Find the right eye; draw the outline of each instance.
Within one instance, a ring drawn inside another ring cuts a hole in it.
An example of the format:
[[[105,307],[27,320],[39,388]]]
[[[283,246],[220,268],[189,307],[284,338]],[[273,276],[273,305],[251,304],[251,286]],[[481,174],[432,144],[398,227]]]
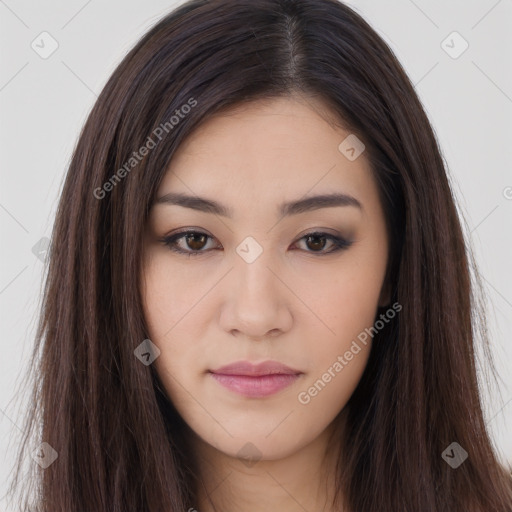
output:
[[[203,249],[211,237],[205,233],[198,231],[188,230],[190,231],[183,231],[164,238],[160,241],[165,245],[169,247],[169,249],[180,254],[184,254],[190,256],[196,256],[209,250],[203,250]],[[181,245],[177,242],[183,242]]]

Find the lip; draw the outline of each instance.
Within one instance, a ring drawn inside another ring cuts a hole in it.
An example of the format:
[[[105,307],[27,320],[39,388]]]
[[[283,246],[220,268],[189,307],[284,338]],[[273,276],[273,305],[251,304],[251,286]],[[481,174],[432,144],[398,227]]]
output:
[[[221,367],[215,370],[211,370],[209,371],[215,374],[246,376],[254,376],[273,375],[277,374],[288,375],[300,374],[301,372],[276,361],[272,361],[265,361],[258,364],[254,364],[248,361],[238,361]]]
[[[216,381],[228,389],[239,394],[249,397],[260,398],[272,395],[289,386],[298,379],[303,372],[289,367],[276,361],[266,361],[258,364],[254,364],[248,361],[238,361],[209,372]]]

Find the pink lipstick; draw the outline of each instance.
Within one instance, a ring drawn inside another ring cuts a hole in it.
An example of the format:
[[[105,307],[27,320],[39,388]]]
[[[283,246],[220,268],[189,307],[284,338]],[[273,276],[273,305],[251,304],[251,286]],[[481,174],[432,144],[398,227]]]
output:
[[[215,380],[228,389],[235,392],[248,397],[260,398],[272,395],[289,386],[298,379],[302,372],[289,367],[276,361],[266,361],[259,364],[253,364],[248,361],[237,361],[237,362],[209,371]]]

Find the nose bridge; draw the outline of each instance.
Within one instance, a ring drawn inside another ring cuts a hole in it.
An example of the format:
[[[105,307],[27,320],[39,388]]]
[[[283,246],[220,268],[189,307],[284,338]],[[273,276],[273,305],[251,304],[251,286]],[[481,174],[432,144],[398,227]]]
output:
[[[289,327],[290,313],[287,309],[284,296],[285,288],[276,276],[277,258],[273,257],[270,249],[266,248],[253,237],[248,237],[237,246],[233,261],[234,267],[230,274],[229,291],[226,295],[227,299],[223,303],[223,310],[221,316],[222,327],[228,331],[236,330],[252,337],[260,337],[271,331],[278,330],[285,330]]]
[[[260,243],[254,237],[250,236],[244,239],[236,248],[235,268],[234,270],[237,280],[240,285],[240,291],[249,297],[272,292],[271,294],[275,296],[278,291],[275,282],[276,278],[274,274],[270,269],[276,265],[276,258],[272,257],[271,250],[260,238]]]

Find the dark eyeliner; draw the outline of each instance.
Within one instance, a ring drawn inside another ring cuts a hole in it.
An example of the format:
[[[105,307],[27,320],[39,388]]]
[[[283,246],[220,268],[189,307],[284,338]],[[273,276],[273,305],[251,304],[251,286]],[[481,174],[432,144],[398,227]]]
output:
[[[183,238],[187,235],[203,235],[210,239],[214,238],[203,232],[199,231],[187,230],[172,235],[158,240],[169,248],[172,252],[189,256],[196,256],[211,251],[212,249],[196,251],[181,249],[175,242],[179,239]],[[329,254],[346,249],[351,246],[353,242],[329,233],[316,231],[315,231],[304,234],[297,242],[309,237],[321,237],[331,241],[334,247],[327,251],[303,251],[309,254],[316,254],[320,256]]]
[[[333,248],[329,250],[324,252],[306,251],[308,253],[322,255],[330,254],[341,250],[346,249],[351,246],[353,242],[338,236],[329,233],[323,232],[317,232],[315,231],[304,234],[299,240],[312,236],[320,237],[325,238],[333,243]]]
[[[159,240],[172,251],[176,253],[188,256],[196,256],[209,251],[190,251],[181,249],[178,245],[175,244],[176,240],[183,238],[187,235],[204,235],[209,238],[213,238],[205,233],[198,231],[189,230],[185,231],[179,232],[167,237],[165,237]]]

